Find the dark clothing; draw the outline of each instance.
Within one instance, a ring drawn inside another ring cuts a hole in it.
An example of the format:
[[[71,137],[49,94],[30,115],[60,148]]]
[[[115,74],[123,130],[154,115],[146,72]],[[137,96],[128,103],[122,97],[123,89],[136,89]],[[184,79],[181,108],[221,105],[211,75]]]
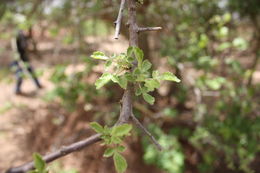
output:
[[[16,38],[16,41],[17,49],[20,55],[21,60],[24,61],[28,62],[29,60],[27,56],[27,40],[26,36],[22,33],[19,32]]]
[[[16,38],[16,44],[17,50],[19,54],[19,60],[15,60],[12,64],[12,65],[15,69],[16,83],[15,92],[16,94],[21,93],[21,87],[23,80],[24,70],[27,70],[28,72],[31,76],[35,84],[38,88],[41,88],[41,86],[35,74],[33,69],[29,63],[29,59],[27,55],[27,39],[23,33],[21,32],[19,32]],[[26,65],[23,67],[21,67],[21,63],[23,63]],[[19,62],[20,61],[22,62]],[[25,68],[27,69],[24,69]]]

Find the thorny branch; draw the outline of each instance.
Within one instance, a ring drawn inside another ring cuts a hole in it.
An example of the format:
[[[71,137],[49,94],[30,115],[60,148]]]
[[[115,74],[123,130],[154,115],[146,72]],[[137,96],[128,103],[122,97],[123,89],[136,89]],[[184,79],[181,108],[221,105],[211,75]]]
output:
[[[145,127],[140,123],[138,119],[135,118],[132,112],[132,106],[133,102],[132,100],[133,90],[133,86],[129,85],[125,91],[122,100],[122,107],[120,113],[119,119],[115,125],[119,125],[128,122],[130,117],[132,117],[134,121],[137,125],[145,134],[149,136],[152,141],[157,147],[160,151],[162,148],[155,139]],[[43,159],[46,163],[48,163],[74,152],[81,150],[101,140],[100,134],[96,134],[84,140],[71,144],[72,145],[62,147],[58,150],[44,156]],[[128,0],[128,6],[129,18],[128,22],[129,28],[129,46],[138,46],[138,31],[152,31],[161,29],[161,27],[155,27],[139,28],[137,24],[136,15],[136,0]],[[7,173],[25,173],[30,170],[34,169],[34,165],[33,161],[18,167],[11,168],[5,172]],[[121,3],[118,17],[115,23],[116,25],[115,37],[117,40],[120,32],[121,21],[126,0],[121,0]],[[134,66],[135,68],[135,63]]]
[[[162,27],[139,27],[138,30],[138,32],[151,31],[157,31],[162,29]]]
[[[59,149],[60,150],[55,151],[52,153],[48,154],[43,157],[43,160],[47,163],[51,162],[59,158],[67,155],[73,152],[75,152],[87,147],[101,140],[100,135],[101,134],[96,134],[86,139],[72,144],[68,146],[64,146]],[[10,169],[5,172],[7,173],[25,173],[29,171],[30,170],[34,169],[34,164],[33,162],[29,162],[29,163],[19,166],[20,167],[10,168]]]

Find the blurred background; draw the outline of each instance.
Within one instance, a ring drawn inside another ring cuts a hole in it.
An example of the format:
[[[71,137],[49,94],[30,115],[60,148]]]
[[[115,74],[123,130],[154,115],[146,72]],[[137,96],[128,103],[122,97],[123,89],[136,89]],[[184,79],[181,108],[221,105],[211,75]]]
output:
[[[139,44],[146,56],[160,72],[171,71],[181,79],[181,83],[163,83],[160,89],[151,94],[156,98],[155,106],[148,105],[141,97],[134,100],[134,110],[136,115],[151,132],[165,149],[160,153],[139,130],[135,129],[125,142],[128,150],[124,153],[129,165],[127,173],[260,173],[260,16],[260,0],[144,0],[144,5],[138,4],[138,22],[140,26],[160,26],[164,29],[159,32],[140,33]],[[114,31],[114,24],[119,8],[120,0],[0,0],[0,162],[0,173],[12,166],[16,166],[32,159],[32,153],[36,151],[42,154],[87,137],[94,133],[89,126],[89,122],[96,121],[103,125],[113,125],[117,118],[120,108],[120,101],[123,91],[120,87],[112,83],[99,90],[95,89],[94,82],[103,73],[103,63],[89,58],[93,51],[102,51],[109,54],[125,52],[128,46],[127,10],[126,11],[119,40],[113,39]],[[102,157],[105,147],[95,144],[84,150],[65,157],[50,164],[50,173],[114,173],[113,160]],[[27,75],[22,87],[23,95],[14,95],[15,77],[10,65],[15,54],[11,48],[11,41],[20,29],[24,30],[29,37],[28,44],[30,62],[43,86],[42,90],[37,90]]]

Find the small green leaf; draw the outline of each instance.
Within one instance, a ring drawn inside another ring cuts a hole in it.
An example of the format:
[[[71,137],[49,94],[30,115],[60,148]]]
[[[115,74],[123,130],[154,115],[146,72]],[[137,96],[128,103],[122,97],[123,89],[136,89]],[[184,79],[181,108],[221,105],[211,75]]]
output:
[[[91,55],[91,58],[104,60],[108,60],[110,58],[106,56],[103,52],[97,51],[95,52]]]
[[[104,153],[103,156],[106,157],[111,157],[113,155],[115,150],[112,148],[107,148]]]
[[[105,63],[105,67],[108,68],[110,65],[111,67],[112,62],[113,61],[109,60]]]
[[[130,46],[129,48],[128,46],[127,52],[127,56],[130,57],[131,57],[134,51],[134,48]]]
[[[125,72],[125,76],[128,81],[134,82],[135,78],[133,77],[132,73],[127,72],[126,74]]]
[[[45,168],[46,164],[44,160],[43,160],[41,155],[37,153],[34,153],[33,155],[34,161],[34,165],[36,169],[40,172],[43,172]]]
[[[91,128],[97,132],[98,133],[103,133],[104,131],[103,127],[99,124],[96,122],[91,122],[90,124]]]
[[[160,76],[159,72],[157,70],[152,72],[152,76],[154,79],[158,79]]]
[[[108,145],[112,144],[112,141],[110,136],[103,135],[102,134],[101,139],[103,139],[103,143],[104,145]]]
[[[119,77],[116,75],[112,75],[111,80],[115,83],[119,83]]]
[[[133,73],[133,74],[137,76],[141,74],[141,72],[139,68],[136,68]]]
[[[139,48],[137,47],[133,47],[136,59],[137,59],[138,63],[138,67],[141,67],[144,55],[143,51]]]
[[[153,90],[160,87],[160,82],[156,79],[149,79],[145,81],[145,87],[147,87],[148,91],[148,92],[153,91],[155,91]]]
[[[221,77],[218,77],[214,79],[209,79],[205,81],[208,87],[214,90],[219,90],[226,81],[225,78]]]
[[[121,144],[123,141],[119,138],[121,137],[116,136],[112,136],[111,139],[111,143],[116,144]]]
[[[127,59],[127,61],[131,63],[135,60],[132,56],[128,56]]]
[[[131,131],[132,127],[132,125],[128,124],[124,124],[122,125],[121,125],[113,127],[111,134],[114,136],[122,136],[126,135]]]
[[[150,69],[152,66],[152,65],[148,60],[144,60],[142,64],[142,68],[141,66],[142,71],[146,71]]]
[[[135,95],[138,96],[142,94],[142,90],[139,86],[135,91]]]
[[[97,79],[95,83],[96,89],[99,89],[109,82],[113,76],[112,74],[108,73],[104,73],[98,80]]]
[[[152,105],[154,104],[155,100],[156,99],[152,96],[146,93],[143,93],[143,97],[145,101]]]
[[[127,87],[128,80],[127,80],[126,76],[122,75],[124,76],[119,76],[113,75],[111,79],[114,83],[118,83],[119,84],[121,88],[126,89]]]
[[[115,149],[119,152],[123,152],[127,149],[123,146],[121,145],[119,146]]]
[[[126,171],[127,167],[127,163],[124,157],[120,154],[116,152],[113,157],[114,163],[116,170],[118,173],[122,173]]]
[[[118,84],[119,84],[121,88],[126,89],[127,87],[128,80],[127,79],[125,76],[120,76],[119,79]]]
[[[180,78],[179,80],[175,75],[170,72],[166,72],[164,73],[160,76],[161,81],[162,80],[165,80],[177,82],[180,82]]]

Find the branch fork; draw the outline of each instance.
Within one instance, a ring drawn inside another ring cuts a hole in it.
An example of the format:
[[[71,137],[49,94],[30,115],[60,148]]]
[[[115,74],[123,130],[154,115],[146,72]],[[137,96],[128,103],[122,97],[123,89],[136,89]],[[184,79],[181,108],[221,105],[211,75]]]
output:
[[[160,145],[151,134],[139,121],[133,114],[132,107],[133,102],[132,100],[133,90],[133,86],[128,86],[124,93],[122,100],[122,107],[120,113],[119,119],[115,125],[119,125],[121,124],[128,123],[130,118],[131,118],[138,127],[142,130],[144,134],[146,134],[159,150],[162,150],[162,147]],[[83,140],[70,144],[71,145],[61,147],[59,150],[55,151],[44,156],[43,159],[46,163],[48,163],[74,152],[81,150],[101,140],[101,134],[95,134]],[[146,31],[156,31],[162,29],[161,27],[138,27],[136,19],[136,0],[127,0],[128,2],[129,20],[127,25],[129,25],[129,46],[138,46],[138,33]],[[114,22],[116,26],[114,39],[118,39],[119,37],[123,15],[124,7],[125,9],[126,0],[121,0],[119,12],[117,20]],[[11,168],[5,172],[8,173],[25,173],[30,170],[34,169],[34,162],[30,162],[25,164],[18,167]]]

